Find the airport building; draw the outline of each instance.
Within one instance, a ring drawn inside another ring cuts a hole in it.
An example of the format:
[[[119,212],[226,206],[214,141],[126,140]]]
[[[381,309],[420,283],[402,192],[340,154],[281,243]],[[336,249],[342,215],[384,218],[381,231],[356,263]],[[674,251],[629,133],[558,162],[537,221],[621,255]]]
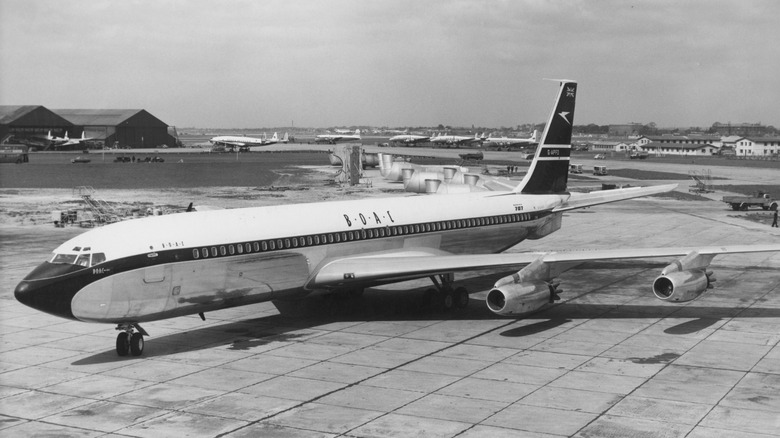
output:
[[[16,143],[24,139],[42,139],[50,134],[57,136],[64,136],[66,132],[73,132],[74,127],[72,123],[54,112],[42,106],[29,105],[25,106],[18,106],[0,105],[0,143],[7,143],[9,139],[14,138]]]
[[[141,109],[55,109],[54,112],[70,122],[84,132],[85,136],[110,148],[116,147],[125,148],[155,148],[176,146],[175,140],[168,132],[168,125],[145,110]]]
[[[45,150],[59,150],[110,147],[135,148],[151,148],[172,147],[176,146],[176,138],[168,133],[168,125],[145,110],[141,109],[59,109],[51,110],[42,106],[0,106],[0,142],[5,143],[9,142],[20,143]],[[55,137],[61,139],[68,138],[70,142],[56,141]],[[84,141],[77,141],[83,137]]]
[[[638,148],[651,154],[660,155],[714,155],[718,153],[722,146],[722,142],[720,137],[716,135],[697,135],[679,136],[668,135],[664,136],[642,136],[634,143]]]

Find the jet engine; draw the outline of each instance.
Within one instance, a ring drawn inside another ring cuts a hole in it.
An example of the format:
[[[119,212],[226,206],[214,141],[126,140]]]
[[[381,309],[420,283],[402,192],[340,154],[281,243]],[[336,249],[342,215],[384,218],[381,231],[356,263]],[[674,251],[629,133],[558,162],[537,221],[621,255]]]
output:
[[[694,251],[664,268],[660,276],[655,279],[652,286],[654,295],[661,300],[676,302],[687,302],[696,298],[709,288],[713,288],[712,284],[715,280],[712,272],[706,270],[715,255],[701,255]]]
[[[676,272],[660,276],[653,281],[653,291],[656,297],[664,301],[683,302],[691,301],[696,298],[709,288],[712,288],[709,276],[713,273],[700,270],[691,270],[687,271]]]
[[[493,288],[488,294],[486,300],[488,308],[495,313],[501,315],[517,315],[530,313],[543,307],[545,304],[552,303],[557,299],[557,284],[548,283],[543,281],[535,281],[524,283],[513,283]]]
[[[574,265],[565,263],[555,264],[546,263],[542,256],[516,273],[498,280],[488,294],[486,298],[487,305],[490,310],[500,315],[517,315],[529,313],[538,310],[546,304],[560,300],[559,293],[562,291],[558,289],[560,283],[555,282],[552,278]]]

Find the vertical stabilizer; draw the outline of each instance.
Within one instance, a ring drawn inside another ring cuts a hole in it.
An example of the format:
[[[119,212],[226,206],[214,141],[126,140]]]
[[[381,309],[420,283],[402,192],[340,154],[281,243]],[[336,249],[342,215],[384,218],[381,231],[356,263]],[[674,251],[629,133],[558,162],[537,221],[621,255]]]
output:
[[[513,191],[526,194],[553,194],[566,192],[573,125],[577,82],[569,80],[559,80],[561,84],[555,105],[547,123],[535,155],[527,173],[520,184]]]

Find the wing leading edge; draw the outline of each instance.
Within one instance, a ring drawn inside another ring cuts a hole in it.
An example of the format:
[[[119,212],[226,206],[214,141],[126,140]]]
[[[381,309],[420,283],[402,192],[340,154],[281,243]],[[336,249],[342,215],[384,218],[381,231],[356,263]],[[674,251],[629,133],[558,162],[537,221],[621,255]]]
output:
[[[347,257],[329,261],[316,271],[307,284],[307,289],[347,287],[351,285],[369,286],[426,277],[439,274],[472,271],[490,268],[502,268],[517,267],[537,262],[552,265],[559,264],[567,268],[562,270],[558,267],[557,272],[559,273],[577,264],[591,261],[646,258],[681,257],[694,253],[703,256],[714,256],[724,254],[769,252],[780,251],[780,245],[740,245],[734,246],[693,248],[689,247],[666,248],[644,248],[584,250],[561,252],[532,252],[467,255],[455,255],[425,248],[379,253],[354,257]]]

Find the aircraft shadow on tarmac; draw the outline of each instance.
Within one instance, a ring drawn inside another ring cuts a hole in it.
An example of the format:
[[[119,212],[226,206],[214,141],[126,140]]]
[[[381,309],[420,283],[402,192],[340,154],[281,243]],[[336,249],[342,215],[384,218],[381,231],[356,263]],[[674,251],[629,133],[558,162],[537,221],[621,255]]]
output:
[[[424,288],[388,291],[369,289],[359,298],[320,296],[305,300],[315,313],[301,316],[278,314],[207,326],[155,337],[153,333],[148,339],[144,355],[139,358],[117,356],[113,348],[75,361],[75,366],[167,356],[226,346],[230,349],[248,351],[275,342],[304,341],[312,336],[308,330],[331,323],[348,322],[406,321],[439,319],[456,320],[488,320],[503,319],[509,323],[514,320],[525,322],[521,326],[498,332],[503,337],[524,337],[555,329],[575,320],[612,319],[646,319],[679,318],[681,322],[664,330],[668,335],[687,335],[711,327],[728,318],[780,318],[780,308],[766,308],[735,305],[727,307],[700,305],[695,302],[680,306],[672,304],[645,305],[580,303],[576,302],[560,303],[521,318],[499,316],[489,311],[482,300],[473,296],[467,308],[450,312],[433,309],[426,301]],[[455,282],[464,286],[491,284],[507,273],[492,273]],[[656,269],[658,265],[652,264],[645,267]],[[636,262],[632,267],[642,266]],[[584,292],[578,298],[589,294]]]

